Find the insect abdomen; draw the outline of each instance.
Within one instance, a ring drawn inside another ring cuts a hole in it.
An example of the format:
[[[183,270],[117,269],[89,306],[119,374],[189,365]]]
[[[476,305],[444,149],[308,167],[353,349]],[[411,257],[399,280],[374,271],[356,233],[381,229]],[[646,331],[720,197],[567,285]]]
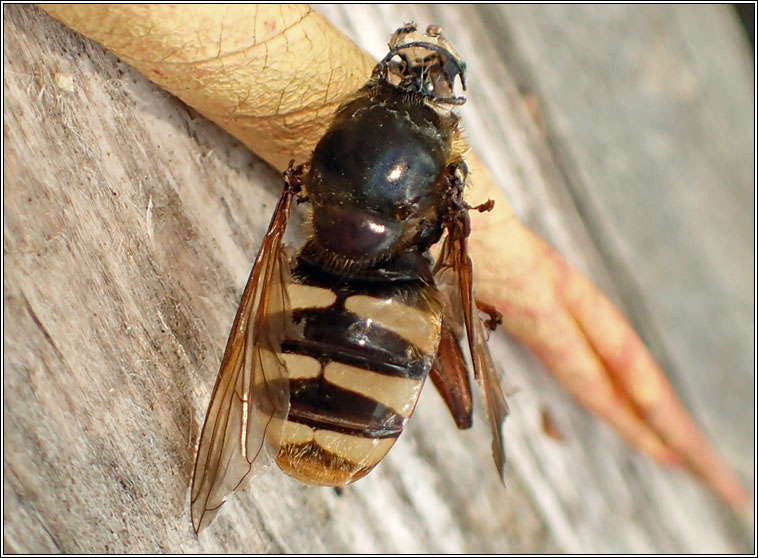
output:
[[[276,461],[282,470],[301,481],[313,484],[339,486],[355,481],[369,472],[386,454],[402,431],[405,422],[414,409],[422,386],[436,354],[441,321],[435,288],[418,281],[412,281],[398,289],[378,293],[371,285],[342,283],[331,289],[309,275],[297,277],[288,288],[293,316],[293,326],[282,345],[283,358],[287,366],[290,386],[290,410],[282,432]]]

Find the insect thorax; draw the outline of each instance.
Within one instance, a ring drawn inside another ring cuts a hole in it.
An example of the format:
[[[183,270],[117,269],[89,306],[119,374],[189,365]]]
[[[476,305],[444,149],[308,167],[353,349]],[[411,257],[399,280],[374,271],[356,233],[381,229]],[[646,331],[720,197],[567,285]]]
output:
[[[380,82],[369,84],[340,108],[332,125],[315,149],[305,186],[312,204],[312,232],[317,243],[344,263],[363,265],[389,259],[399,253],[409,250],[424,251],[440,238],[445,189],[442,178],[450,161],[457,120],[451,113],[438,110],[422,96],[405,92],[390,84]]]

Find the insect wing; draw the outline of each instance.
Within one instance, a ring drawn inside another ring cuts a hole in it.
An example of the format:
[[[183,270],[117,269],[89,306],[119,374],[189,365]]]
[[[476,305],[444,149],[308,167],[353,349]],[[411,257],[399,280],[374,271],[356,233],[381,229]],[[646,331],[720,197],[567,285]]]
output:
[[[505,419],[510,412],[500,384],[498,373],[487,345],[487,338],[484,333],[482,322],[477,313],[472,318],[472,327],[474,331],[474,345],[470,346],[475,373],[482,388],[487,415],[492,435],[492,452],[500,477],[504,479],[505,452],[502,435],[502,427]]]
[[[209,524],[229,494],[243,487],[244,483],[266,467],[278,448],[276,442],[289,408],[289,395],[286,366],[278,354],[289,315],[289,304],[286,289],[289,277],[289,262],[282,248],[282,240],[289,216],[293,195],[286,187],[277,207],[245,288],[226,348],[201,435],[193,477],[191,500],[192,522],[196,532]]]
[[[473,292],[472,263],[467,250],[467,239],[469,228],[467,213],[460,213],[458,218],[448,225],[448,229],[435,270],[435,282],[442,293],[443,299],[449,307],[449,313],[461,315],[464,324],[475,376],[482,390],[486,412],[492,435],[492,452],[495,463],[502,480],[504,474],[505,456],[502,434],[502,425],[509,411],[507,403],[500,385],[498,373],[488,348],[482,322],[476,309]]]
[[[460,340],[463,335],[463,317],[461,309],[459,293],[452,268],[447,268],[434,279],[442,297],[444,311],[441,332],[441,336],[435,361],[430,371],[429,376],[448,407],[459,429],[469,428],[472,423],[472,400],[469,373],[460,345]]]

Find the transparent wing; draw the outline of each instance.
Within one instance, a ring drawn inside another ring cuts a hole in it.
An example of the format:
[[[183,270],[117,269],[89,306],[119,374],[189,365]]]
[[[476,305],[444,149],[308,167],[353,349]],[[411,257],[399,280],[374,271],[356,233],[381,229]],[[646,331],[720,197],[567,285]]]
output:
[[[492,435],[492,454],[502,480],[504,474],[505,456],[502,434],[502,425],[509,411],[499,380],[498,373],[489,351],[483,325],[476,309],[473,292],[472,263],[467,250],[467,238],[470,230],[468,214],[463,210],[447,225],[447,232],[435,270],[435,281],[442,294],[443,300],[446,306],[446,315],[451,315],[456,322],[464,323],[475,376],[482,390],[486,412]]]
[[[282,240],[286,227],[294,194],[288,184],[279,202],[255,262],[232,327],[199,442],[191,490],[191,511],[193,526],[196,532],[210,523],[228,494],[243,487],[244,483],[267,466],[278,448],[272,440],[280,439],[275,430],[281,428],[290,406],[286,366],[278,355],[289,313],[289,305],[286,288],[289,277],[289,262],[282,248]]]
[[[446,268],[434,279],[441,294],[444,309],[441,336],[435,361],[429,373],[430,378],[451,412],[458,428],[467,429],[472,425],[472,397],[468,367],[462,352],[460,342],[464,329],[459,293],[452,268]],[[451,295],[456,295],[451,302]]]

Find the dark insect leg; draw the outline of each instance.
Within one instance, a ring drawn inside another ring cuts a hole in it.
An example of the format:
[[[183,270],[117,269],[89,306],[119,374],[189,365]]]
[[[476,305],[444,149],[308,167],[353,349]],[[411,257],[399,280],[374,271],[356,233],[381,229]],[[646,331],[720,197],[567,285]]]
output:
[[[503,319],[502,314],[492,305],[477,299],[475,301],[478,310],[483,313],[488,315],[489,319],[484,320],[484,324],[490,331],[494,331],[499,325],[502,325]]]
[[[476,206],[471,206],[465,203],[465,208],[468,210],[475,210],[481,213],[491,211],[494,207],[494,200],[490,199]]]
[[[463,160],[459,160],[450,164],[446,169],[448,182],[450,190],[450,194],[452,198],[457,204],[461,208],[467,205],[463,199],[463,191],[465,186],[465,182],[468,174],[468,168],[466,164]]]
[[[470,226],[467,213],[471,210],[482,212],[488,212],[494,208],[494,200],[490,199],[483,203],[472,207],[463,197],[466,179],[468,174],[467,164],[462,160],[451,163],[447,168],[444,179],[447,183],[446,193],[447,201],[443,221],[449,232],[455,230],[457,236],[465,238],[470,234]]]
[[[447,405],[455,422],[459,429],[468,429],[472,423],[472,396],[468,371],[460,345],[456,335],[448,323],[443,320],[441,339],[435,361],[429,373],[431,379],[437,390]]]
[[[289,163],[288,168],[284,171],[283,175],[285,183],[285,187],[292,193],[296,195],[296,199],[297,203],[303,203],[308,201],[308,197],[303,190],[303,176],[305,172],[305,168],[303,164],[294,166],[295,159],[291,159]]]

